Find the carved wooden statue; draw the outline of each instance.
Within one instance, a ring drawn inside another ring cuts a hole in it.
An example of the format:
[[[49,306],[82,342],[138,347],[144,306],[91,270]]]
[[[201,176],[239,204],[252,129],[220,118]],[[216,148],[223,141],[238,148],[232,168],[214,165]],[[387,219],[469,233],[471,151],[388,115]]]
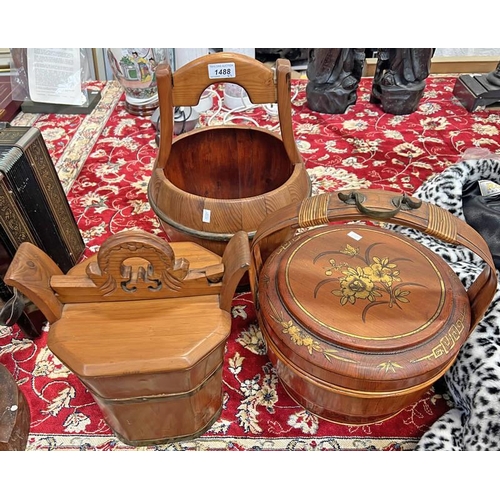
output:
[[[358,86],[362,74],[365,57],[364,49],[342,48],[310,48],[307,72],[309,82],[306,88],[307,106],[314,111],[333,114],[344,113],[349,106],[356,103]],[[431,59],[435,49],[429,48],[391,48],[387,49],[378,49],[378,59],[374,77],[370,102],[380,104],[385,112],[396,115],[409,114],[416,110],[425,89],[425,81],[430,72]]]
[[[435,49],[429,48],[390,48],[388,49],[379,49],[370,102],[380,104],[383,110],[387,113],[398,115],[410,114],[417,109],[425,88],[425,81],[430,72],[431,59]]]
[[[323,113],[336,114],[344,113],[349,105],[355,104],[357,97],[357,90],[363,69],[365,56],[364,49],[342,48],[314,48],[309,51],[307,74],[309,81],[306,88],[307,105],[311,110]]]
[[[21,244],[5,276],[5,282],[16,288],[36,304],[51,323],[46,345],[80,380],[90,391],[108,424],[122,441],[133,446],[140,446],[194,438],[203,433],[216,421],[222,409],[222,373],[223,355],[231,324],[230,310],[235,289],[249,265],[249,246],[247,233],[240,231],[230,240],[222,257],[192,242],[168,243],[159,237],[139,230],[120,232],[105,241],[98,253],[64,274],[44,252],[30,243]]]

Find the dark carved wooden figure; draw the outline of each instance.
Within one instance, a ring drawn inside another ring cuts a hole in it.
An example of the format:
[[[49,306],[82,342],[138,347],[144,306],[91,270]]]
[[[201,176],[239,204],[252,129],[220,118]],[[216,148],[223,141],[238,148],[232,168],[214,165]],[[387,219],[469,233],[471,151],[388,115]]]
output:
[[[357,90],[363,69],[365,57],[364,49],[342,48],[314,48],[309,51],[307,74],[309,81],[306,88],[307,106],[314,111],[331,114],[340,114],[345,112],[347,107],[355,103],[357,99]]]
[[[425,81],[430,72],[431,59],[435,49],[429,48],[386,48],[379,49],[370,102],[381,105],[382,109],[387,113],[398,115],[410,114],[417,109],[425,88]]]

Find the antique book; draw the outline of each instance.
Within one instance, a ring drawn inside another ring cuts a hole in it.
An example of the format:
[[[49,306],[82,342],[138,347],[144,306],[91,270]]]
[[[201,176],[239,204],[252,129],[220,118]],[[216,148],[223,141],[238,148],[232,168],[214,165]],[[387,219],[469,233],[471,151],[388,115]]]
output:
[[[4,283],[3,278],[19,246],[24,242],[29,242],[44,250],[64,272],[74,266],[82,256],[85,245],[68,201],[40,131],[33,127],[7,127],[0,130],[0,313],[1,323],[10,326],[17,324],[26,335],[33,338],[40,335],[46,320],[42,313],[30,302],[19,303],[12,309],[9,301],[14,295],[13,290]]]
[[[83,254],[85,245],[68,201],[40,131],[34,127],[8,127],[0,130],[0,202],[0,224],[9,241],[6,245],[17,248],[22,241],[29,241],[44,250],[64,272],[74,266]]]

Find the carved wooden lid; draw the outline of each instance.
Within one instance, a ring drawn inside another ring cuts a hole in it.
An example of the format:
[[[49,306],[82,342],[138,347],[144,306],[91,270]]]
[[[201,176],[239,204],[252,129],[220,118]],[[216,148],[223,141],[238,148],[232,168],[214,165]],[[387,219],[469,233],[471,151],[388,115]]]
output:
[[[220,283],[214,283],[213,290],[206,283],[206,278],[188,280],[185,286],[186,296],[170,297],[173,293],[168,287],[169,283],[165,278],[158,287],[150,280],[138,279],[141,273],[134,270],[127,274],[137,278],[131,286],[124,277],[123,283],[104,296],[95,297],[95,302],[82,301],[85,295],[90,293],[88,289],[74,287],[79,280],[86,284],[89,270],[97,269],[98,255],[94,255],[76,266],[58,281],[60,296],[64,293],[67,301],[64,306],[62,317],[50,327],[47,343],[51,351],[66,365],[81,378],[115,377],[130,374],[175,373],[186,373],[202,363],[226,341],[230,332],[231,316],[219,307]],[[217,268],[222,258],[192,242],[170,243],[175,253],[193,265],[196,278],[196,269]],[[135,256],[125,261],[133,270],[140,264],[145,268],[147,263]],[[115,295],[120,299],[126,293],[133,295],[142,294],[137,301],[112,300]],[[62,286],[69,276],[72,287],[67,290]],[[105,275],[103,280],[106,286],[114,282]],[[115,266],[121,263],[121,259],[109,261]],[[216,352],[217,362],[222,363],[221,355]],[[199,376],[199,369],[193,377]]]
[[[470,317],[469,302],[465,289],[447,264],[431,251],[413,240],[397,233],[374,226],[355,224],[343,224],[316,228],[301,234],[279,248],[266,263],[261,274],[260,309],[273,343],[301,368],[329,379],[329,372],[387,381],[388,377],[418,377],[420,371],[434,370],[455,355],[469,330]]]

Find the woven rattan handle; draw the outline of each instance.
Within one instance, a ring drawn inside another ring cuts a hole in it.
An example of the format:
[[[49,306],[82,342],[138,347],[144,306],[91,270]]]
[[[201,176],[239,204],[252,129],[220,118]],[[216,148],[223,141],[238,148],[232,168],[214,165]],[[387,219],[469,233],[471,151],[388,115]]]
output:
[[[160,64],[156,70],[156,74],[160,108],[160,137],[157,167],[165,168],[170,153],[173,134],[173,108],[179,106],[196,106],[199,101],[204,90],[210,85],[225,82],[237,84],[245,89],[251,102],[255,104],[277,103],[280,125],[281,135],[286,151],[291,163],[299,163],[301,159],[294,139],[291,116],[291,102],[290,93],[291,89],[290,74],[291,70],[290,61],[283,59],[277,59],[275,71],[248,55],[226,52],[205,55],[192,61],[173,72],[167,62]],[[228,76],[215,77],[214,71],[225,68],[232,68]]]
[[[367,189],[363,189],[352,192],[341,191],[323,194],[305,199],[301,202],[284,207],[267,217],[259,227],[252,243],[250,278],[255,300],[257,296],[259,274],[264,263],[260,248],[263,241],[273,234],[285,228],[298,229],[342,221],[382,221],[416,229],[451,244],[461,245],[467,248],[484,260],[487,265],[467,291],[471,307],[471,331],[481,319],[494,296],[497,285],[496,271],[490,250],[481,235],[465,222],[444,209],[416,198],[404,196],[404,203],[400,193],[390,191]]]

